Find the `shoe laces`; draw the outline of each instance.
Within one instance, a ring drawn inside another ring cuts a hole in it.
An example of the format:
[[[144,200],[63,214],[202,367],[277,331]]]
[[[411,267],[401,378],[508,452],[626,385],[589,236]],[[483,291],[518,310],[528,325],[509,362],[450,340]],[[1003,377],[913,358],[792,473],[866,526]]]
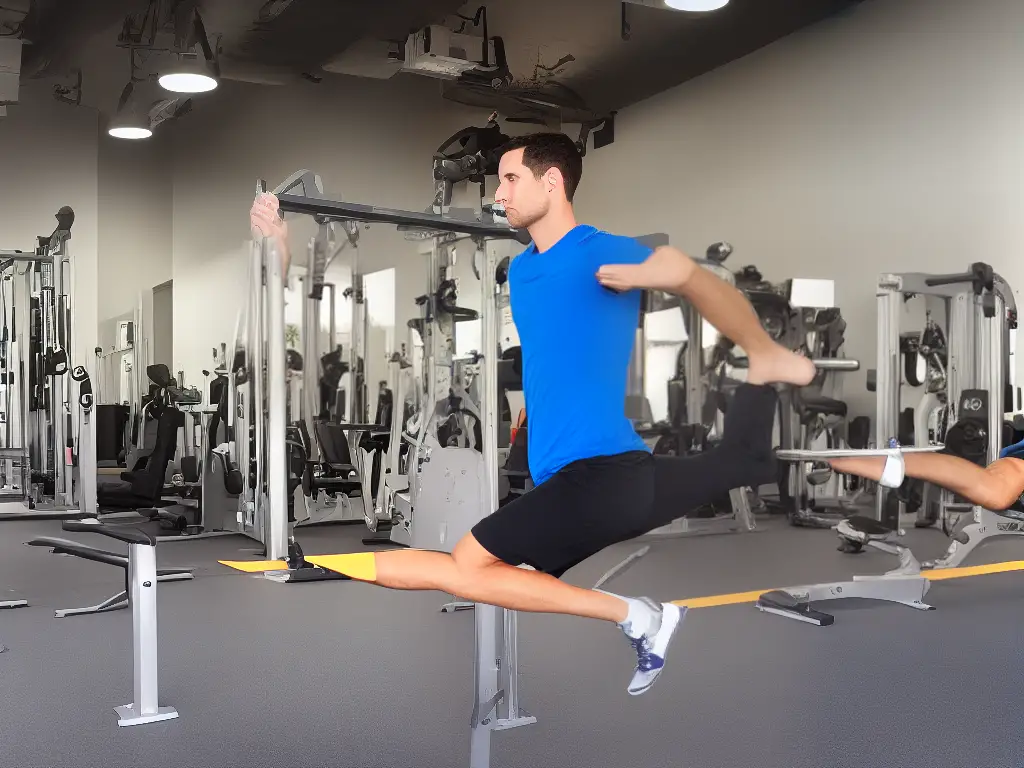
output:
[[[631,638],[630,643],[636,652],[638,660],[637,665],[638,670],[644,672],[649,672],[656,666],[655,663],[651,640],[645,635],[638,638]]]

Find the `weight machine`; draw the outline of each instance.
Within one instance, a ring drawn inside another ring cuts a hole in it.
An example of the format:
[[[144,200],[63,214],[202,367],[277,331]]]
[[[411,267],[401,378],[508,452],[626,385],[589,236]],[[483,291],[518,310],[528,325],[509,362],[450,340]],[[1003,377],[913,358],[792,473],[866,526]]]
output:
[[[31,509],[70,509],[83,502],[81,485],[92,483],[91,505],[95,505],[95,460],[82,471],[82,481],[76,487],[75,462],[81,452],[95,457],[95,436],[90,429],[80,431],[82,415],[68,375],[75,354],[72,322],[74,303],[75,267],[69,246],[74,218],[73,209],[64,206],[56,213],[57,226],[51,235],[39,237],[35,252],[0,251],[3,297],[0,307],[4,332],[0,340],[0,366],[5,374],[0,399],[3,425],[0,429],[0,498],[14,503],[14,508],[0,513],[0,519]],[[90,446],[82,446],[82,439],[93,441]]]
[[[255,302],[266,311],[266,334],[249,336],[252,364],[246,369],[254,391],[255,413],[267,415],[252,423],[255,442],[253,457],[257,459],[256,479],[245,495],[257,527],[264,533],[268,559],[293,559],[297,552],[288,530],[287,503],[288,478],[285,436],[283,282],[278,254],[272,243],[261,241],[254,247],[253,272],[261,273]],[[470,766],[484,768],[490,764],[490,732],[536,722],[520,711],[515,612],[480,604],[475,611],[476,636],[475,695],[470,743]],[[425,233],[427,237],[445,240],[448,234],[468,236],[479,247],[490,240],[522,238],[490,210],[474,217],[412,212],[366,206],[325,198],[318,178],[308,172],[299,172],[277,191],[281,212],[319,216],[327,220],[392,224]],[[481,459],[476,467],[479,496],[475,499],[478,518],[495,510],[498,505],[497,430],[497,366],[496,281],[497,255],[493,248],[481,247],[481,283],[484,353],[481,359]],[[435,362],[425,373],[445,383],[444,371]],[[265,383],[262,351],[264,337],[267,349]],[[433,450],[429,458],[440,463],[442,449]],[[453,518],[450,530],[464,523]],[[418,455],[409,461],[419,461],[427,456]],[[243,474],[249,465],[247,458],[243,462]],[[265,463],[267,473],[258,470]],[[423,527],[434,527],[425,520]]]
[[[1018,318],[1011,288],[988,264],[976,263],[965,273],[947,275],[907,274],[883,274],[878,281],[878,366],[876,370],[876,447],[863,450],[779,451],[781,461],[804,462],[843,457],[945,451],[985,466],[999,457],[1004,411],[1016,395],[1011,353]],[[898,541],[908,479],[900,489],[877,489],[875,517],[853,516],[836,525],[841,551],[857,553],[867,545],[898,557],[900,566],[883,574],[855,577],[853,581],[803,586],[765,593],[756,604],[760,610],[820,625],[832,624],[833,617],[812,607],[815,602],[850,597],[862,597],[898,602],[920,609],[931,608],[922,601],[930,586],[923,570],[957,568],[980,543],[1000,535],[1024,535],[1024,513],[1018,510],[994,511],[963,503],[945,489],[941,494],[941,516],[971,514],[973,521],[956,532],[943,558],[922,564]],[[949,321],[948,414],[945,443],[902,447],[895,438],[898,430],[901,357],[899,322],[903,301],[919,295],[939,296],[946,302]]]

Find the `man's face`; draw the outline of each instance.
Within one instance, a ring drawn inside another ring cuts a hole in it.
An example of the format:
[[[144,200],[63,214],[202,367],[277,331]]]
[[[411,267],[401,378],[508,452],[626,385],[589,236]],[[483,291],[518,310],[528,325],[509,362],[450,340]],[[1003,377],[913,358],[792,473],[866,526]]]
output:
[[[524,149],[520,148],[505,153],[500,160],[499,165],[500,184],[495,194],[495,202],[503,205],[510,225],[517,229],[527,228],[545,216],[550,208],[550,197],[545,177],[537,179],[532,171],[523,164]]]

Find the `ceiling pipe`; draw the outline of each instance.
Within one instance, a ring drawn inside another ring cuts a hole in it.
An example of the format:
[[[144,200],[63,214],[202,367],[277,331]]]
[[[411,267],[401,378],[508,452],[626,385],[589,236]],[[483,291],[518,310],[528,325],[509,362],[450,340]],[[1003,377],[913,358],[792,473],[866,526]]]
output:
[[[34,43],[24,48],[21,69],[22,77],[35,78],[63,73],[71,68],[74,62],[81,60],[81,54],[94,35],[116,27],[125,16],[145,6],[144,0],[108,0],[104,2],[88,2],[81,0],[35,0],[24,23],[24,37]]]

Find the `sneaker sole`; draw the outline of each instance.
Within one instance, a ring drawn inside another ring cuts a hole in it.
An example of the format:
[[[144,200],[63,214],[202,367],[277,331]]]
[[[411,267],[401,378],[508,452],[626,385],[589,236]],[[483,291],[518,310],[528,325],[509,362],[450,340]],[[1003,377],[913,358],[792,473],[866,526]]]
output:
[[[667,654],[673,640],[680,627],[681,627],[688,612],[688,608],[684,607],[675,606],[678,611],[678,619],[669,636],[665,651],[665,655],[662,660],[667,664]],[[662,667],[647,685],[640,689],[629,689],[628,693],[633,696],[637,696],[649,691],[664,670],[664,663]]]

